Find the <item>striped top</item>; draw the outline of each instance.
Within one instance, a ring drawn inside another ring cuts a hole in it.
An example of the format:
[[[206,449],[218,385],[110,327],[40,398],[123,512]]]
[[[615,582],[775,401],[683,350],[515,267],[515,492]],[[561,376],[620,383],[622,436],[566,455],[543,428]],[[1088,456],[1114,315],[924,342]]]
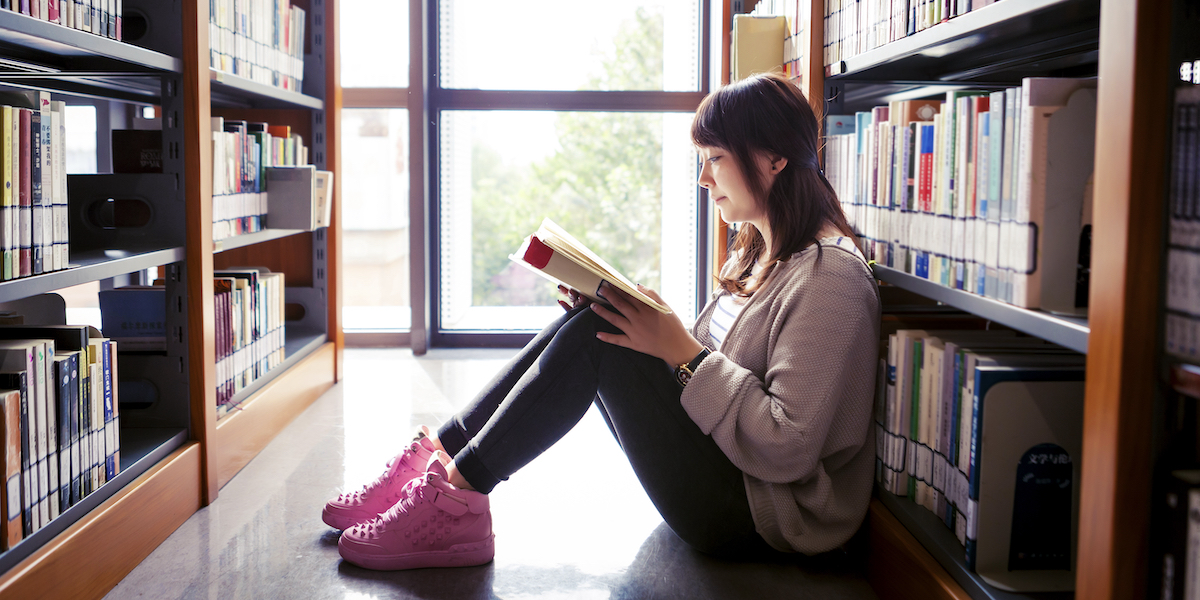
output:
[[[731,294],[724,294],[718,297],[709,326],[709,346],[713,349],[719,349],[729,330],[746,304],[748,298],[736,296]],[[866,260],[851,239],[843,236],[832,236],[819,239],[818,243],[825,246],[837,246],[854,254],[861,259]],[[756,278],[764,268],[756,261],[751,272],[751,278]]]

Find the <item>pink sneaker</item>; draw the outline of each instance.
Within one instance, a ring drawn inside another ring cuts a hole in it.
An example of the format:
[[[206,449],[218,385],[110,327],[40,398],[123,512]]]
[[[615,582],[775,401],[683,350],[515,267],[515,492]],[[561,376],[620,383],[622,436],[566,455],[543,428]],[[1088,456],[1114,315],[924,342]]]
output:
[[[402,491],[407,482],[422,475],[434,449],[433,445],[428,437],[422,437],[412,443],[400,454],[391,459],[387,465],[387,470],[378,479],[356,492],[344,493],[327,503],[322,514],[322,520],[332,527],[345,530],[355,525],[373,520],[400,500]]]
[[[377,570],[396,570],[435,567],[452,567],[481,565],[491,561],[494,555],[494,539],[488,495],[458,488],[448,482],[445,468],[435,459],[430,464],[424,477],[413,479],[406,485],[402,500],[373,521],[357,525],[343,532],[339,542],[339,552],[346,561],[365,568]]]

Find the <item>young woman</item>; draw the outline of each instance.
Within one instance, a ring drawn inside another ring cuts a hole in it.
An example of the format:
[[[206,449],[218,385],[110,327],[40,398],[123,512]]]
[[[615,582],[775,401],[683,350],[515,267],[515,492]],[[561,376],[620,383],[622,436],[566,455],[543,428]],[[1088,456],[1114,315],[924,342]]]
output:
[[[345,560],[369,569],[393,569],[484,564],[494,557],[488,492],[567,433],[594,403],[598,407],[650,498],[672,530],[694,548],[720,556],[773,552],[823,553],[846,543],[859,527],[866,512],[873,476],[874,446],[871,419],[880,309],[876,285],[832,190],[817,166],[819,123],[801,91],[782,77],[764,74],[722,88],[703,100],[692,125],[692,137],[703,162],[699,179],[725,222],[740,224],[732,255],[719,277],[719,289],[689,332],[675,314],[662,314],[607,286],[600,293],[610,306],[590,304],[570,290],[568,312],[545,329],[508,364],[469,406],[434,432],[426,428],[373,484],[328,502],[323,521],[343,531],[338,547]]]

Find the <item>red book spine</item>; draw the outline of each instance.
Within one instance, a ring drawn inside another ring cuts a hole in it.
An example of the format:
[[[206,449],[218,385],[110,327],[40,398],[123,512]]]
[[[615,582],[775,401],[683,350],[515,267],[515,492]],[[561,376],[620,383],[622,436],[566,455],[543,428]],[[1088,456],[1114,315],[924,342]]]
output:
[[[58,0],[47,0],[47,20],[54,23],[59,23],[60,19],[60,14]]]
[[[539,269],[545,268],[554,254],[554,250],[545,244],[535,236],[531,238],[530,243],[523,257],[526,262]]]
[[[918,128],[919,142],[919,162],[918,167],[921,171],[919,180],[918,198],[922,212],[932,212],[932,184],[935,129],[932,124],[923,124]]]

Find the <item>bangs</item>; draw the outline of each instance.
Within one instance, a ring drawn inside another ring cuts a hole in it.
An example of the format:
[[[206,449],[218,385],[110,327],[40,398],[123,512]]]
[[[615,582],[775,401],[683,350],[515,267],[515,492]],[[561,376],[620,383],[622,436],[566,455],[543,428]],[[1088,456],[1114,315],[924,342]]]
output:
[[[694,145],[702,147],[709,147],[730,148],[729,139],[723,123],[720,117],[719,102],[720,93],[710,95],[704,99],[698,108],[691,127],[691,137]]]

